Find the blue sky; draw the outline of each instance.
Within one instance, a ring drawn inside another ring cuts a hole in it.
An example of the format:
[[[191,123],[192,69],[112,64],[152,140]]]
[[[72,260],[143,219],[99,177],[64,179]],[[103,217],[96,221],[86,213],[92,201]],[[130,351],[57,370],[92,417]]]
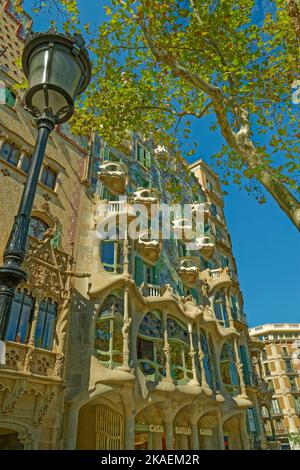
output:
[[[260,206],[254,197],[248,195],[234,186],[230,186],[225,188],[229,194],[225,199],[225,213],[235,255],[241,287],[244,297],[245,309],[250,326],[270,322],[300,322],[300,239],[299,234],[287,217],[269,197],[266,205]],[[222,137],[217,133],[212,134],[209,130],[209,120],[205,119],[193,126],[191,138],[199,143],[197,158],[202,158],[211,164],[211,156],[218,151],[222,142]],[[82,20],[96,26],[105,16],[102,6],[105,2],[98,0],[79,0]],[[41,17],[34,25],[37,30],[48,28],[49,24],[47,17]],[[33,0],[25,0],[24,5],[28,12],[33,4]]]

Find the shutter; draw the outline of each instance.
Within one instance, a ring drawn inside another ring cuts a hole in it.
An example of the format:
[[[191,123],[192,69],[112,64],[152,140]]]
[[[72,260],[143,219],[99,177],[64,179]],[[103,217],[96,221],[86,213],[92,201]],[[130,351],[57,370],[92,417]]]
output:
[[[141,259],[137,256],[135,258],[135,281],[138,287],[139,286],[140,286],[144,280],[143,271],[143,263]]]
[[[154,267],[156,266],[152,267],[152,274],[153,284],[155,285],[159,285],[160,283],[159,277],[159,273],[156,267]]]
[[[149,168],[151,167],[151,153],[150,151],[146,151],[146,159],[145,164],[146,162],[146,167]]]

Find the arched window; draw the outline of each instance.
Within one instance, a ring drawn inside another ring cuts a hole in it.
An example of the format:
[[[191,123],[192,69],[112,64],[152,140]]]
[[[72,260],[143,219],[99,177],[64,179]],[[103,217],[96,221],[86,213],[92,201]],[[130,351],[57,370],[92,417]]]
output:
[[[29,231],[29,235],[42,241],[46,232],[49,228],[48,224],[41,219],[33,216],[31,219]]]
[[[56,324],[57,316],[57,303],[48,298],[42,300],[39,306],[39,311],[35,337],[35,345],[39,348],[43,349],[52,350],[53,346],[55,328]]]
[[[168,341],[170,346],[171,362],[171,374],[172,378],[176,383],[181,384],[186,383],[193,378],[192,369],[192,362],[190,354],[190,341],[187,326],[178,322],[178,321],[173,318],[167,318],[167,325]]]
[[[165,356],[163,351],[164,339],[164,331],[162,322],[160,316],[160,312],[154,311],[155,312],[150,312],[145,315],[139,329],[137,341],[137,351],[138,363],[140,368],[149,381],[160,381],[165,375]]]
[[[239,383],[235,361],[235,357],[232,343],[227,342],[223,346],[221,354],[221,361],[220,366],[222,379],[226,389],[232,396],[236,395],[239,391]]]
[[[114,274],[118,274],[122,272],[123,258],[123,245],[119,241],[113,240],[106,240],[101,243],[101,261],[105,270],[109,272]]]
[[[214,301],[214,309],[215,315],[220,324],[225,327],[229,326],[226,307],[226,303],[225,294],[223,291],[219,291],[218,293],[217,291]]]
[[[123,321],[123,298],[115,295],[109,295],[105,301],[96,319],[95,336],[95,348],[97,357],[105,367],[113,368],[123,363],[123,337],[122,333]]]
[[[205,374],[206,380],[209,386],[213,389],[213,384],[212,367],[210,353],[209,347],[205,333],[201,330],[200,333],[201,348],[204,355],[203,359],[203,363],[205,371]]]
[[[5,340],[10,341],[26,344],[29,338],[30,330],[31,323],[33,315],[35,299],[31,296],[28,290],[17,289],[12,305],[9,317],[9,319],[5,335]]]

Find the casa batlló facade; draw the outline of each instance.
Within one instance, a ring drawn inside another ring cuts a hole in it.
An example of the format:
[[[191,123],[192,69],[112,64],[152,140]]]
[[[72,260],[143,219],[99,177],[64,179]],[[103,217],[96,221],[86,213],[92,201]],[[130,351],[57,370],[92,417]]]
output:
[[[17,290],[5,334],[5,356],[0,367],[0,449],[243,449],[267,447],[260,407],[271,398],[265,382],[253,372],[253,361],[263,346],[258,340],[250,339],[231,243],[223,213],[224,202],[218,178],[204,162],[200,161],[189,168],[183,159],[171,157],[165,149],[134,134],[121,150],[110,148],[97,134],[88,139],[73,136],[67,126],[61,126],[50,138],[35,200],[25,267],[29,274],[28,281]],[[1,96],[0,115],[0,173],[1,211],[0,251],[3,252],[21,195],[36,137],[35,123],[24,109],[14,86],[23,79],[16,61],[23,47],[26,33],[31,27],[31,19],[17,8],[21,2],[1,0],[0,67]],[[190,206],[190,218],[175,211],[170,222],[170,237],[162,237],[161,208],[175,205]],[[138,218],[142,226],[137,237],[129,237],[130,227]],[[146,219],[158,221],[155,231],[149,231]],[[99,227],[108,228],[108,237],[99,239]],[[137,206],[145,210],[142,218],[136,209]]]

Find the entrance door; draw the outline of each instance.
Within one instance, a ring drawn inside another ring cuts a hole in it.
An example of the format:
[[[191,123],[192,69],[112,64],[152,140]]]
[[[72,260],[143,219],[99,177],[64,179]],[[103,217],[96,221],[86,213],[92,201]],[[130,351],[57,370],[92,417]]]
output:
[[[96,406],[96,450],[120,450],[124,449],[124,426],[123,417],[115,410],[107,406],[103,405]]]

